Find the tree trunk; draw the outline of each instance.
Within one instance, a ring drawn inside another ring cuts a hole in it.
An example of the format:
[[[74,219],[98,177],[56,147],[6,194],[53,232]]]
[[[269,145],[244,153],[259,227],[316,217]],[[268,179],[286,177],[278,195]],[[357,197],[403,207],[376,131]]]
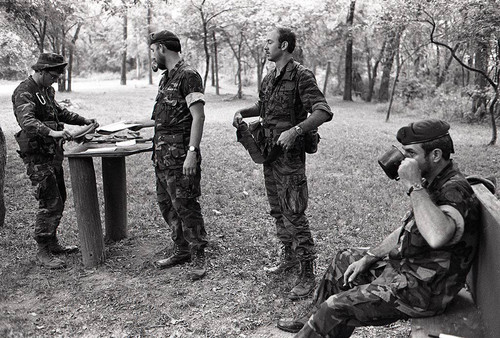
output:
[[[242,41],[242,33],[240,33],[240,41],[238,45],[237,60],[238,69],[237,70],[238,87],[238,91],[237,95],[238,99],[242,99],[243,98],[242,85],[242,79],[241,75],[242,69],[241,55]]]
[[[123,45],[122,50],[121,71],[121,77],[120,84],[122,85],[126,85],[127,79],[127,63],[126,65],[127,59],[127,37],[128,21],[127,10],[125,6],[124,5],[123,20]]]
[[[490,145],[495,145],[497,140],[497,131],[496,120],[495,107],[497,104],[498,100],[500,96],[500,85],[496,90],[495,96],[491,103],[490,108],[490,112],[492,132],[492,138],[489,144]]]
[[[439,75],[437,79],[436,88],[440,87],[444,82],[446,79],[446,77],[453,59],[453,55],[451,54],[449,58],[447,60],[444,66],[443,71]],[[459,44],[458,44],[453,48],[454,52],[456,52],[459,46]]]
[[[485,77],[480,73],[476,73],[474,79],[474,83],[479,91],[479,93],[473,96],[472,108],[472,112],[474,113],[483,106],[486,107],[486,98],[484,94],[487,86],[487,81]],[[488,63],[488,46],[485,42],[478,41],[475,56],[475,68],[487,73]]]
[[[208,46],[208,33],[207,24],[204,20],[204,18],[202,14],[203,30],[203,43],[206,61],[205,64],[205,71],[203,83],[203,84],[206,89],[206,84],[208,76],[210,64],[210,54]]]
[[[215,31],[214,32],[213,30],[212,35],[214,46],[214,60],[213,60],[215,75],[215,81],[216,95],[220,95],[219,77],[218,58],[218,46]]]
[[[327,88],[329,77],[331,70],[331,61],[328,61],[327,63],[327,67],[325,77],[323,89],[323,95],[325,95],[326,97]]]
[[[147,32],[148,40],[151,33],[152,33],[151,24],[152,13],[151,10],[151,5],[150,1],[147,1]],[[151,86],[153,84],[152,71],[151,63],[152,63],[151,49],[149,47],[148,50],[148,82]]]
[[[352,29],[354,16],[355,4],[355,0],[352,0],[351,2],[347,19],[347,35],[346,42],[345,73],[344,86],[343,101],[352,101],[352,91],[353,57],[353,42]]]
[[[370,79],[368,85],[368,91],[366,97],[366,102],[371,102],[373,97],[374,88],[377,76],[378,71],[378,67],[383,57],[387,43],[387,39],[384,39],[384,41],[379,53],[379,54],[372,69],[371,70],[371,76],[369,76]]]
[[[391,93],[390,98],[390,100],[386,116],[385,122],[389,122],[391,110],[394,98],[394,96],[398,80],[399,80],[400,71],[402,63],[400,63],[400,61],[399,44],[397,50],[396,55],[396,59],[397,63],[396,74],[393,84]]]
[[[0,126],[0,227],[4,226],[6,211],[4,196],[5,173],[6,167],[7,152],[6,149],[6,142],[4,134]]]
[[[74,35],[69,46],[69,52],[68,65],[67,76],[68,74],[67,81],[67,91],[70,92],[72,91],[72,77],[73,69],[74,53],[76,42],[78,38],[80,30],[83,24],[79,23],[77,27]]]
[[[389,93],[390,77],[397,47],[399,43],[399,32],[393,31],[390,33],[388,45],[385,52],[385,59],[383,65],[384,65],[382,75],[379,92],[379,102],[387,102],[389,98]]]

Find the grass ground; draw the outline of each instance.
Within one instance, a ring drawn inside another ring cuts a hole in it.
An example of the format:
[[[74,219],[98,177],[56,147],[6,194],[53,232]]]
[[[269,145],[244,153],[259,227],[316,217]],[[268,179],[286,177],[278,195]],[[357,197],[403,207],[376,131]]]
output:
[[[206,121],[202,145],[203,163],[201,202],[210,239],[207,250],[209,269],[206,279],[194,283],[186,279],[187,266],[158,271],[151,263],[167,255],[171,247],[168,228],[162,219],[155,202],[154,173],[148,153],[127,157],[129,237],[121,242],[106,244],[106,262],[97,269],[84,269],[79,254],[67,255],[68,268],[61,271],[48,271],[40,267],[35,260],[36,245],[32,238],[32,226],[36,209],[36,203],[22,163],[16,154],[17,147],[13,135],[18,129],[12,112],[10,96],[16,84],[3,82],[0,86],[0,106],[1,126],[7,138],[8,157],[5,196],[8,211],[5,227],[0,229],[0,336],[15,337],[38,336],[127,337],[131,336],[194,337],[274,337],[277,331],[273,328],[278,317],[298,315],[305,307],[308,301],[292,302],[285,297],[295,277],[291,275],[276,277],[268,276],[262,268],[275,262],[278,252],[273,221],[267,213],[268,209],[260,166],[252,163],[242,146],[237,143],[231,122],[234,111],[240,107],[252,104],[256,98],[247,87],[245,100],[232,100],[233,87],[228,86],[222,90],[223,95],[216,97],[210,87],[207,92]],[[319,129],[322,139],[318,153],[307,158],[310,199],[308,213],[318,252],[318,278],[327,266],[330,257],[340,248],[351,246],[369,246],[379,241],[395,227],[408,202],[401,185],[386,178],[376,161],[377,157],[396,140],[394,136],[398,127],[425,116],[394,115],[389,123],[384,123],[385,113],[377,112],[376,106],[358,102],[346,103],[337,98],[328,98],[336,117]],[[126,86],[119,86],[116,81],[74,81],[74,93],[57,93],[58,100],[69,98],[75,105],[73,110],[87,117],[96,117],[102,125],[112,122],[149,116],[157,87],[132,81]],[[500,177],[498,147],[484,147],[491,135],[487,126],[453,124],[451,132],[456,144],[456,159],[465,173]],[[65,162],[68,199],[59,235],[63,243],[77,243],[78,238],[69,171]],[[409,332],[408,322],[399,322],[387,327],[356,329],[354,337],[406,337]],[[97,178],[102,213],[102,184],[99,160],[95,159]]]

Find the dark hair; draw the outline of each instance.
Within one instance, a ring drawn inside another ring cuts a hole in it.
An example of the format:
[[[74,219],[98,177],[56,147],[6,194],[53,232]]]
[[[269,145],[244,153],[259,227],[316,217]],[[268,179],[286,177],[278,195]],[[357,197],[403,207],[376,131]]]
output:
[[[181,52],[181,45],[179,41],[161,41],[157,43],[165,46],[168,50],[176,52]]]
[[[278,40],[280,44],[285,41],[288,43],[287,51],[291,54],[294,50],[296,45],[296,36],[294,32],[291,29],[283,27],[278,27],[276,29],[279,35]]]
[[[454,152],[453,142],[449,134],[444,136],[427,142],[422,143],[421,146],[424,151],[426,156],[435,149],[438,148],[442,151],[442,156],[445,160],[449,160],[450,158],[451,153],[455,153]]]

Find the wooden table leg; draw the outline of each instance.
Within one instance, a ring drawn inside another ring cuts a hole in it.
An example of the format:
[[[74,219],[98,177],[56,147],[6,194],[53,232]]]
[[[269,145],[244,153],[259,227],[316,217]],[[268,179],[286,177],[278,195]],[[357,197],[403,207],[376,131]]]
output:
[[[80,243],[84,267],[94,267],[104,262],[105,257],[104,250],[104,246],[97,193],[95,173],[92,157],[68,157],[76,215],[78,226]]]
[[[103,186],[105,205],[105,220],[106,240],[114,241],[118,241],[127,237],[127,203],[126,178],[125,157],[103,157],[102,160]]]

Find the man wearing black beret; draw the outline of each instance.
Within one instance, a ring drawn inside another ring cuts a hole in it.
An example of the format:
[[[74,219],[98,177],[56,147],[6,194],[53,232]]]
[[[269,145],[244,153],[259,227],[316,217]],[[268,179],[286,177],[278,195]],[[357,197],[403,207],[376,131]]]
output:
[[[153,158],[155,167],[157,199],[163,218],[171,228],[171,237],[174,243],[174,251],[172,256],[156,262],[156,266],[161,269],[168,268],[191,261],[192,265],[189,275],[192,280],[197,280],[206,276],[205,248],[207,244],[205,227],[200,205],[197,199],[200,195],[201,165],[200,145],[205,117],[204,112],[204,90],[201,77],[197,71],[186,63],[180,56],[181,46],[179,38],[172,32],[165,30],[150,34],[149,42],[153,56],[153,66],[165,71],[159,85],[159,89],[151,120],[140,122],[141,127],[155,127]]]
[[[402,224],[378,245],[368,249],[350,249],[340,251],[327,269],[317,290],[311,311],[307,315],[295,320],[280,319],[277,327],[290,332],[299,332],[296,337],[349,337],[356,326],[385,325],[400,319],[439,315],[464,285],[477,248],[479,215],[479,205],[471,187],[449,156],[454,152],[452,139],[449,134],[449,124],[439,120],[431,119],[412,123],[398,130],[397,139],[402,145],[402,151],[405,157],[399,165],[398,174],[412,208],[402,219]]]

